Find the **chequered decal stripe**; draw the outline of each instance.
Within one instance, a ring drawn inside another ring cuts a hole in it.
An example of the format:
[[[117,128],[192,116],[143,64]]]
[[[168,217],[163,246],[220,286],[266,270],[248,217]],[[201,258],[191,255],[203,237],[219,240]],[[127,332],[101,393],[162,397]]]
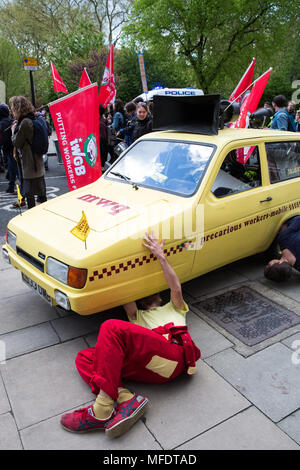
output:
[[[118,273],[126,271],[129,269],[133,269],[144,264],[150,263],[151,260],[155,261],[157,259],[152,253],[148,255],[144,255],[142,258],[136,258],[132,260],[112,266],[108,269],[109,268],[103,268],[101,273],[97,270],[92,273],[94,274],[88,278],[90,282],[110,276],[114,273],[118,274]],[[169,256],[178,252],[182,252],[184,247],[185,247],[186,243],[182,243],[182,244],[175,247],[171,247],[170,249],[164,249],[164,253]]]

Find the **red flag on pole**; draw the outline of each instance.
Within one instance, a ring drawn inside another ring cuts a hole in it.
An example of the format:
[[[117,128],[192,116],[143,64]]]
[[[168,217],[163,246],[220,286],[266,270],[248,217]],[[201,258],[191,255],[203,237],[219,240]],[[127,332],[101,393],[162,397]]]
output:
[[[231,94],[229,98],[229,101],[236,101],[238,104],[241,100],[242,94],[249,88],[252,82],[255,63],[255,58],[253,58],[253,59],[240,81],[233,92]]]
[[[55,67],[52,61],[51,62],[51,69],[53,82],[54,90],[55,92],[59,92],[68,93],[68,91],[65,85]]]
[[[257,79],[254,82],[251,92],[247,92],[247,96],[245,95],[243,101],[241,105],[239,118],[237,120],[234,127],[237,128],[243,128],[247,127],[247,113],[253,113],[256,109],[263,93],[270,75],[272,68],[271,68],[267,71]]]
[[[271,68],[267,71],[260,77],[256,80],[252,88],[250,98],[248,104],[248,109],[250,113],[252,113],[256,111],[258,105],[263,93],[269,78],[272,68]]]
[[[90,85],[91,83],[89,76],[87,72],[86,67],[85,67],[82,73],[79,85],[79,88],[84,88],[86,86]]]
[[[113,44],[111,44],[104,73],[99,94],[99,104],[101,104],[105,107],[114,100],[116,94],[114,78],[113,69]]]

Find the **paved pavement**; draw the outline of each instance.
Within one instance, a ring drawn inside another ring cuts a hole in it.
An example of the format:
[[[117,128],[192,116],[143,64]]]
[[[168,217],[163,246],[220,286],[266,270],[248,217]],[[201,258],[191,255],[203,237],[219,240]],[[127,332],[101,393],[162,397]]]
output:
[[[202,357],[198,364],[196,376],[182,376],[170,383],[163,385],[127,383],[128,388],[148,397],[151,403],[147,414],[126,434],[114,440],[99,432],[78,435],[65,431],[60,425],[60,415],[93,402],[94,397],[75,369],[74,360],[78,350],[95,345],[98,330],[101,322],[110,317],[122,318],[123,312],[118,309],[83,318],[73,313],[62,313],[50,307],[24,284],[19,272],[0,259],[0,449],[57,450],[101,450],[111,451],[144,450],[149,451],[242,450],[299,450],[300,444],[300,323],[252,347],[246,346],[221,326],[210,319],[199,305],[200,301],[244,285],[300,315],[300,274],[295,273],[288,285],[278,285],[263,279],[264,261],[260,255],[232,264],[182,285],[190,309],[188,323],[193,339],[202,351]]]

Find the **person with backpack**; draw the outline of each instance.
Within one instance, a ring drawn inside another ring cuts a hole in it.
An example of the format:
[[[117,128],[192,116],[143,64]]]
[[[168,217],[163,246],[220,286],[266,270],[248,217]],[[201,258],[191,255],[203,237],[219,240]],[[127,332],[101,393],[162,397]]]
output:
[[[15,148],[20,151],[23,176],[23,194],[27,201],[28,208],[35,207],[35,195],[39,197],[39,202],[44,202],[47,200],[46,193],[46,187],[44,175],[45,171],[43,158],[43,154],[47,153],[49,143],[48,138],[47,128],[43,120],[37,119],[34,113],[35,111],[33,105],[24,96],[14,96],[9,101],[14,121],[11,129],[12,133],[12,142]],[[12,206],[18,207],[18,202]]]
[[[0,104],[0,142],[4,156],[8,166],[8,179],[9,183],[6,192],[9,193],[14,194],[15,190],[15,184],[16,178],[18,174],[18,168],[17,163],[13,156],[13,145],[11,139],[11,128],[13,120],[9,115],[10,114],[8,106],[4,104]]]
[[[286,108],[287,104],[286,99],[284,95],[278,95],[273,98],[272,105],[275,111],[275,114],[270,125],[270,129],[276,130],[296,132],[296,126],[294,118],[290,115]]]

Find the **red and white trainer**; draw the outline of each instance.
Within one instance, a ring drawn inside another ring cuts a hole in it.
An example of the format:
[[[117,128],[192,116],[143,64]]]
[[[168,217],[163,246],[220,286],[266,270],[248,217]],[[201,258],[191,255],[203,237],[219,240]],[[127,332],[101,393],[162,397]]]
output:
[[[77,433],[83,433],[96,430],[104,430],[109,421],[111,420],[115,412],[114,413],[114,409],[111,414],[107,419],[103,420],[97,419],[94,414],[92,405],[85,408],[79,409],[71,413],[64,414],[61,418],[61,424],[66,430]]]
[[[117,437],[123,434],[128,431],[137,420],[146,412],[148,405],[148,399],[137,394],[135,394],[132,398],[117,405],[114,417],[110,420],[106,426],[105,433],[108,436],[112,438]]]

